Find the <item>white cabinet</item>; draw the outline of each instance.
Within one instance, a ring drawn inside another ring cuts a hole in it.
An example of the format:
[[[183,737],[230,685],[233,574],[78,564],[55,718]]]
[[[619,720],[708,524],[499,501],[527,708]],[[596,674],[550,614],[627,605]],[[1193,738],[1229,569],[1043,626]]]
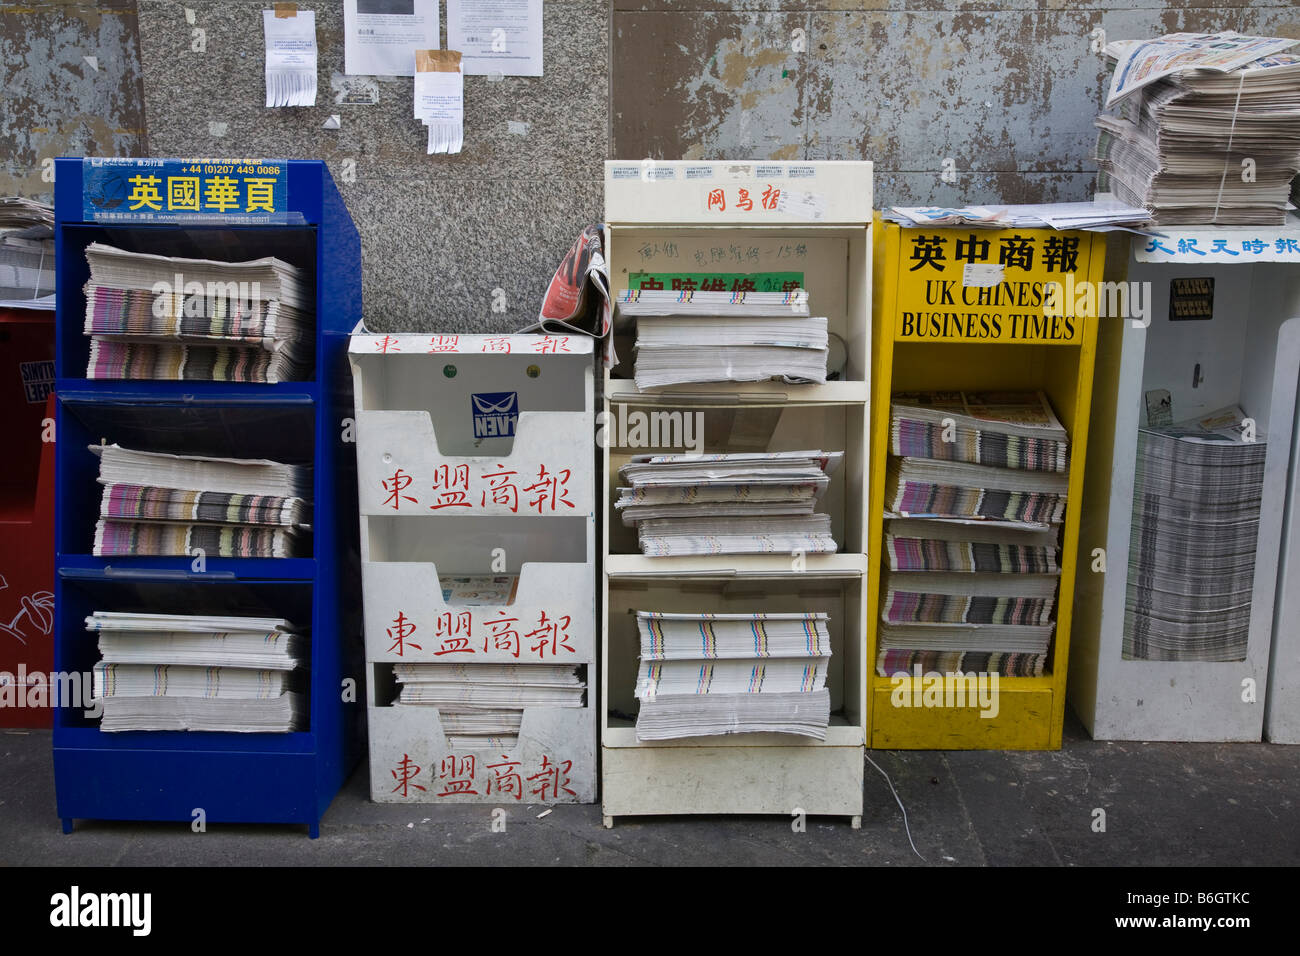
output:
[[[350,358],[354,378],[372,800],[386,802],[523,804],[596,800],[595,431],[592,339],[576,336],[375,335],[358,331],[351,339]],[[395,665],[490,665],[497,670],[572,665],[587,685],[582,707],[536,706],[523,709],[516,741],[480,738],[468,747],[437,706],[399,704]],[[503,594],[486,604],[472,585],[456,584],[464,579],[501,578]]]
[[[615,316],[615,349],[623,362],[605,373],[602,416],[603,488],[602,807],[607,827],[619,816],[698,813],[805,813],[846,816],[860,824],[866,703],[865,509],[867,500],[871,322],[872,166],[870,162],[657,162],[606,164],[606,224],[612,289],[621,292],[647,277],[669,289],[674,278],[797,274],[813,316],[826,316],[833,339],[829,380],[822,386],[765,382],[678,385],[639,391],[633,380],[634,330]],[[637,610],[700,613],[822,611],[829,614],[831,723],[824,741],[789,734],[751,733],[639,743],[636,733]],[[838,552],[831,554],[759,554],[656,557],[641,554],[634,530],[623,525],[614,508],[619,468],[636,454],[789,451],[804,448],[845,453],[818,510],[830,514]]]

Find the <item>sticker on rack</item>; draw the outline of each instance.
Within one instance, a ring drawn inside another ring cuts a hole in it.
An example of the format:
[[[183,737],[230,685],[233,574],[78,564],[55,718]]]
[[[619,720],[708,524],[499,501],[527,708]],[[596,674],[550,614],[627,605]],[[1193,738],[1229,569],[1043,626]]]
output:
[[[517,392],[500,392],[498,393],[475,393],[471,394],[474,432],[474,438],[514,437],[519,411]]]
[[[823,220],[826,214],[827,204],[824,196],[809,192],[794,190],[782,189],[776,205],[777,210],[782,213],[804,219],[815,221]]]
[[[20,374],[27,403],[40,403],[45,401],[48,395],[53,392],[55,379],[54,370],[54,363],[49,361],[20,362]]]
[[[963,283],[965,287],[987,288],[999,285],[1003,279],[1004,266],[1000,264],[982,263],[968,263],[964,266]]]

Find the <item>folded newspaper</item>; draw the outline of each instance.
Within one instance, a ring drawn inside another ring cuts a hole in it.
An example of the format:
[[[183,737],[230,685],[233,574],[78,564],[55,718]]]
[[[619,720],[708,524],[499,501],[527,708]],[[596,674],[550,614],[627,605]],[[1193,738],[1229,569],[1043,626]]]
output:
[[[604,253],[603,224],[588,225],[577,239],[556,271],[548,287],[536,323],[518,331],[554,334],[581,334],[605,341],[604,362],[607,368],[616,363],[611,336],[612,318],[609,266]]]

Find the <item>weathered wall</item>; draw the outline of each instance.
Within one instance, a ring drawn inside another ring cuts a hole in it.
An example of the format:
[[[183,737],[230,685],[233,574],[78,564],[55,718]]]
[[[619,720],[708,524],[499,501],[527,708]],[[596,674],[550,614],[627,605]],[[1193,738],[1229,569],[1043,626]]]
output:
[[[269,110],[263,107],[261,0],[32,0],[0,3],[5,96],[0,101],[0,191],[50,197],[50,184],[39,177],[44,156],[90,154],[229,155],[323,158],[329,163],[363,236],[366,318],[375,329],[513,330],[532,320],[550,274],[581,227],[601,215],[603,158],[869,158],[877,163],[877,204],[1082,199],[1092,194],[1093,123],[1107,74],[1090,32],[1099,27],[1111,38],[1144,37],[1175,31],[1225,29],[1300,37],[1300,11],[1292,0],[1079,0],[613,0],[547,0],[544,78],[466,78],[466,146],[460,156],[426,156],[422,127],[411,118],[411,80],[383,81],[377,106],[334,106],[330,79],[343,65],[341,2],[302,4],[317,8],[320,76],[318,107]],[[492,312],[493,289],[503,289],[508,312]],[[339,131],[320,128],[331,112],[343,116]],[[951,159],[956,182],[941,179],[945,159]],[[204,31],[204,50],[194,50],[195,29]]]
[[[0,154],[0,195],[15,194],[53,201],[52,167],[42,161],[65,155],[143,155],[146,151],[136,13],[134,0],[100,0],[96,3],[56,2],[41,0],[18,3],[0,2]]]
[[[1107,75],[1104,57],[1093,50],[1092,30],[1102,28],[1109,39],[1144,38],[1172,32],[1232,29],[1249,34],[1300,36],[1300,12],[1294,0],[1172,0],[825,0],[613,0],[613,147],[616,158],[787,159],[872,159],[876,164],[876,204],[1063,201],[1090,198],[1095,175],[1093,118],[1100,107]],[[951,159],[956,182],[942,180],[945,159]]]
[[[146,110],[153,155],[227,155],[325,159],[362,234],[365,318],[375,330],[513,331],[534,320],[548,280],[583,227],[601,216],[603,160],[609,152],[608,7],[600,0],[556,0],[545,4],[544,77],[465,78],[465,147],[460,155],[427,156],[425,128],[412,118],[412,79],[381,81],[378,105],[334,105],[330,76],[343,70],[342,2],[300,4],[317,12],[319,86],[316,107],[268,109],[264,107],[262,0],[138,0]],[[504,290],[507,312],[492,312],[494,288]],[[205,52],[192,50],[194,28],[205,30]],[[331,114],[341,115],[341,130],[321,128]]]

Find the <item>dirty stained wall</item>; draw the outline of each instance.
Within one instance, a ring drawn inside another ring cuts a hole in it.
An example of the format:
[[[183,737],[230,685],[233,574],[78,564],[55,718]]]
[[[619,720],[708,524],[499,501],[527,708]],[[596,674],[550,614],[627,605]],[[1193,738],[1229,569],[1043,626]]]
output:
[[[617,158],[784,159],[869,159],[875,161],[877,204],[1060,201],[1090,198],[1095,175],[1093,126],[1108,75],[1098,40],[1150,37],[1172,32],[1225,30],[1300,38],[1300,8],[1291,0],[1175,0],[1170,4],[1137,0],[823,0],[816,3],[793,0],[613,0],[613,147]]]
[[[0,1],[0,195],[18,195],[53,201],[53,157],[68,155],[147,155],[136,10],[134,0],[100,0],[96,3],[55,2],[38,0],[19,3]]]
[[[813,0],[546,0],[544,78],[465,79],[466,146],[458,156],[426,156],[422,127],[411,118],[410,80],[380,79],[376,105],[337,106],[333,81],[343,68],[341,2],[310,4],[317,11],[320,91],[317,107],[267,110],[263,104],[261,0],[32,0],[0,3],[5,96],[0,102],[0,191],[50,198],[52,183],[42,178],[42,160],[57,155],[232,155],[321,158],[328,162],[362,234],[366,319],[377,330],[511,331],[531,321],[551,273],[582,226],[601,217],[604,158],[872,159],[876,163],[877,203],[1028,201],[1087,198],[1094,182],[1092,119],[1101,100],[1106,71],[1093,30],[1117,39],[1216,29],[1300,37],[1300,10],[1292,0],[1173,0]],[[337,112],[341,129],[321,128]]]

